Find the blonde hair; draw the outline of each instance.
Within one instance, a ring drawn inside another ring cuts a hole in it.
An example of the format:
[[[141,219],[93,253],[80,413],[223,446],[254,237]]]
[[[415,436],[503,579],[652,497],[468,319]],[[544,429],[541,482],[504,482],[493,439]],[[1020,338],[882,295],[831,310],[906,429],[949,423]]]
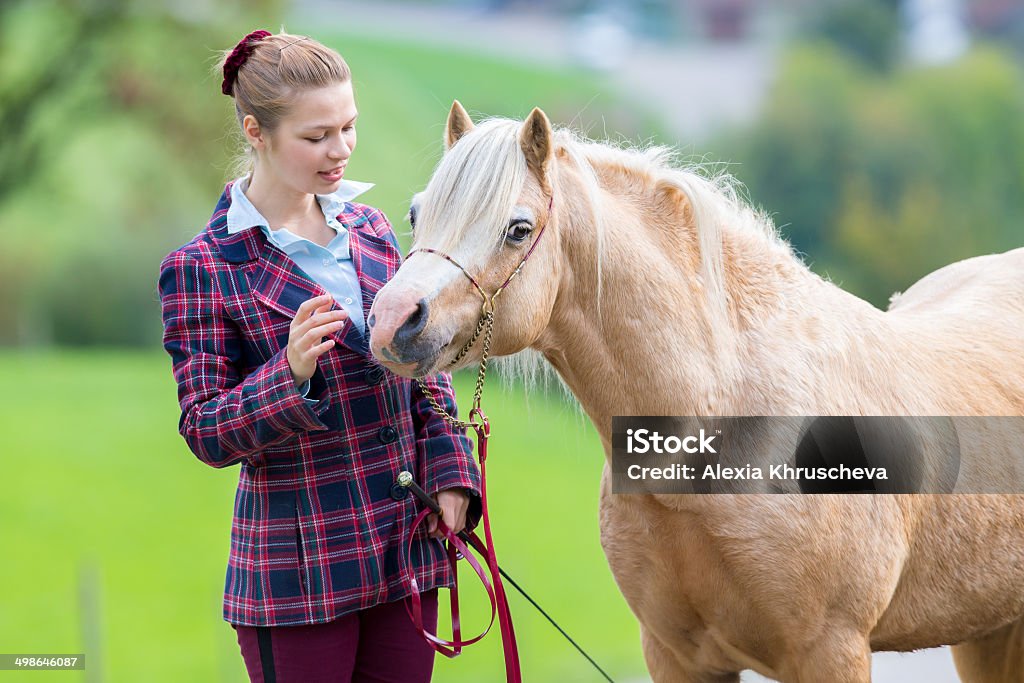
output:
[[[305,90],[346,83],[352,79],[350,69],[338,52],[307,36],[295,35],[281,32],[251,43],[251,53],[237,69],[230,90],[235,103],[235,114],[240,127],[246,115],[252,115],[266,132],[272,133],[287,114],[294,96]],[[241,152],[236,158],[232,169],[234,177],[251,173],[254,163],[254,155],[251,147],[242,136]],[[217,74],[223,73],[225,64],[238,47],[223,51],[217,66]]]

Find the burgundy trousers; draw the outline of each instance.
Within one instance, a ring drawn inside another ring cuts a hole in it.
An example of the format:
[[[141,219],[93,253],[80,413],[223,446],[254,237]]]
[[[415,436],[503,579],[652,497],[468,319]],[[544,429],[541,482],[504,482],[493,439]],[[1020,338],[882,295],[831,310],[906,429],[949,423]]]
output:
[[[328,623],[296,626],[264,627],[234,626],[250,680],[254,683],[425,683],[431,679],[434,652],[417,631],[406,611],[404,599],[346,615]],[[433,632],[437,623],[437,591],[433,590],[421,595],[424,626]]]

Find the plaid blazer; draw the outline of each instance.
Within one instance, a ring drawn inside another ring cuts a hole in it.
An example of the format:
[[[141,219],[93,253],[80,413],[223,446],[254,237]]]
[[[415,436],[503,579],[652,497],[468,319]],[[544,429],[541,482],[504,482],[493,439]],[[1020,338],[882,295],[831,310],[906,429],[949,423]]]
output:
[[[434,412],[415,384],[388,372],[372,360],[367,340],[349,320],[334,337],[337,344],[320,357],[308,396],[320,401],[313,407],[297,391],[285,353],[290,323],[303,300],[325,293],[256,227],[228,236],[225,217],[231,200],[229,183],[204,231],[162,261],[159,282],[164,329],[163,344],[172,358],[181,412],[179,431],[200,461],[217,468],[240,464],[222,613],[228,622],[249,627],[323,623],[346,613],[405,597],[410,591],[404,548],[418,506],[412,495],[398,500],[390,494],[398,472],[407,468],[428,492],[463,486],[471,491],[471,519],[479,516],[479,475],[466,434],[452,429]],[[402,261],[390,224],[379,210],[348,202],[338,219],[350,232],[351,251],[367,314],[374,297]],[[418,529],[411,563],[421,590],[451,585],[452,577],[442,544]],[[428,382],[444,407],[454,414],[455,402],[449,376],[439,375]]]

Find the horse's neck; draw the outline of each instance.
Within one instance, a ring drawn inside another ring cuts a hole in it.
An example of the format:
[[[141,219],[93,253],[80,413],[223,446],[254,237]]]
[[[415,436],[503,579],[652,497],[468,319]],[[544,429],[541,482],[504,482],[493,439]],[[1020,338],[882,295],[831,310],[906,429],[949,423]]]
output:
[[[882,313],[812,274],[784,246],[760,234],[726,228],[722,236],[727,306],[712,306],[697,271],[701,267],[692,227],[638,208],[653,203],[624,201],[613,189],[600,207],[606,224],[598,285],[598,247],[587,207],[564,203],[558,217],[566,265],[550,324],[536,344],[582,404],[608,445],[613,415],[706,415],[795,414],[806,405],[821,402],[811,377],[831,348],[840,345],[849,363],[851,349],[881,348],[884,344],[866,346],[845,336],[847,331],[876,327]],[[579,202],[585,192],[561,192]]]

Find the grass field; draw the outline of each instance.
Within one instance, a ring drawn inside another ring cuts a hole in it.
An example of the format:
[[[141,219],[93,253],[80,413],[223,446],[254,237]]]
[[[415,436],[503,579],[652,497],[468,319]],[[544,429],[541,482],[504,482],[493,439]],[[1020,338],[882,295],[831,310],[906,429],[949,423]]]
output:
[[[0,541],[4,550],[0,570],[0,649],[4,652],[70,653],[86,651],[90,678],[80,672],[33,673],[32,681],[247,681],[232,629],[219,617],[237,469],[215,470],[197,461],[176,432],[178,413],[169,359],[159,352],[104,351],[0,354],[3,495],[0,499]],[[494,433],[489,461],[490,493],[496,543],[503,566],[619,681],[643,675],[637,628],[613,582],[598,543],[597,490],[603,458],[594,430],[575,408],[537,393],[527,398],[492,379],[485,393],[485,407],[492,420]],[[511,600],[527,681],[597,681],[597,675],[524,600],[513,592]],[[482,681],[503,679],[497,627],[492,635],[453,661],[438,657],[435,681]],[[464,592],[473,594],[463,612],[467,633],[484,619],[482,592],[466,575]],[[472,395],[471,376],[457,377],[462,404]],[[18,680],[25,675],[0,671],[0,680]]]

